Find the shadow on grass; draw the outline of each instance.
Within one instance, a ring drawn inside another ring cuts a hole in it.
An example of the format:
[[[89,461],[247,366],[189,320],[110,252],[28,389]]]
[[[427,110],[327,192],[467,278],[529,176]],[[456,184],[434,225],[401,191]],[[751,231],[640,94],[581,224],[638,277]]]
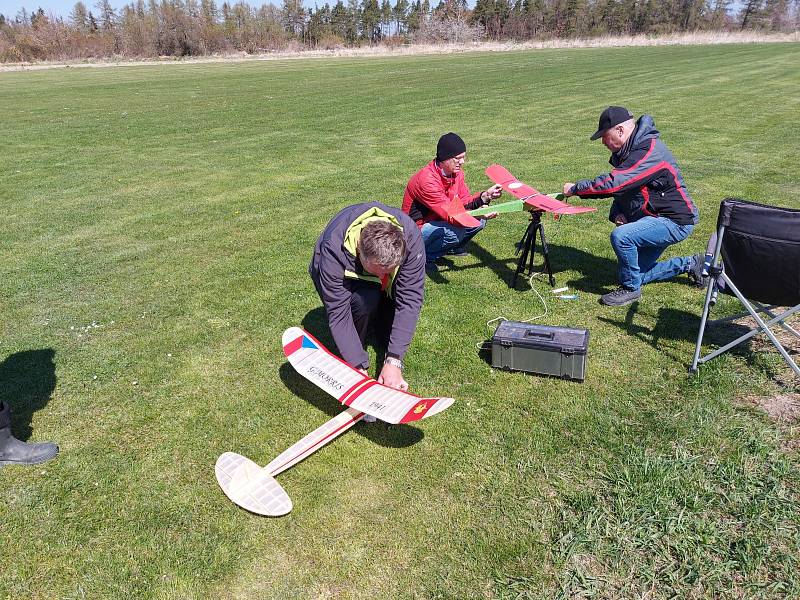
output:
[[[628,307],[623,321],[605,317],[598,317],[599,320],[623,329],[630,335],[646,343],[665,354],[677,362],[691,364],[691,356],[682,355],[678,356],[663,350],[661,340],[684,341],[695,343],[698,335],[700,323],[700,315],[667,307],[659,307],[656,325],[652,329],[634,323],[639,304],[636,302]],[[711,344],[718,347],[722,346],[747,332],[747,327],[734,323],[726,323],[707,327],[703,341],[704,345]],[[749,341],[730,350],[729,352],[752,359],[754,354],[750,348]]]
[[[25,442],[31,437],[32,431],[31,425],[33,413],[44,408],[50,400],[56,384],[55,366],[54,362],[55,350],[49,349],[28,350],[12,354],[0,363],[0,401],[10,405],[12,413],[12,432],[17,439]]]
[[[579,291],[602,294],[617,285],[617,264],[615,260],[593,255],[584,251],[567,246],[548,244],[550,264],[558,285],[568,285]],[[519,256],[514,254],[515,242],[510,241],[508,258],[498,258],[477,243],[471,242],[468,247],[468,251],[477,261],[470,262],[470,258],[456,259],[445,257],[436,262],[440,267],[439,272],[428,278],[435,283],[447,283],[446,273],[470,269],[483,268],[490,268],[506,286],[511,286],[517,267]],[[544,272],[544,264],[540,243],[536,249],[533,268],[534,272]],[[527,263],[524,271],[518,278],[515,288],[524,292],[528,287]],[[566,271],[577,271],[581,274],[578,278],[567,281],[557,275]]]

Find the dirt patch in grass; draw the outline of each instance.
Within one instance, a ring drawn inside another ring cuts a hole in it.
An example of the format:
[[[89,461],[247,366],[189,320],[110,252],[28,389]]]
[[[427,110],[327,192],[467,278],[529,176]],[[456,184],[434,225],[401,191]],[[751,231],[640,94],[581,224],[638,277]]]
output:
[[[800,451],[800,439],[794,439],[792,440],[787,440],[782,446],[783,451],[788,453],[792,452],[796,452]]]
[[[800,338],[778,326],[772,325],[771,330],[776,338],[791,356],[796,356],[800,355]],[[770,349],[776,350],[774,346],[767,336],[762,332],[754,337],[751,343],[753,351],[764,351]],[[754,328],[758,326],[753,318],[749,318],[737,320],[736,323],[747,326],[749,328]],[[787,323],[796,330],[798,326],[797,322]],[[781,311],[785,309],[777,309],[777,311]]]
[[[787,393],[768,397],[749,397],[744,399],[745,402],[759,408],[765,412],[771,420],[781,423],[791,424],[800,421],[800,394]]]

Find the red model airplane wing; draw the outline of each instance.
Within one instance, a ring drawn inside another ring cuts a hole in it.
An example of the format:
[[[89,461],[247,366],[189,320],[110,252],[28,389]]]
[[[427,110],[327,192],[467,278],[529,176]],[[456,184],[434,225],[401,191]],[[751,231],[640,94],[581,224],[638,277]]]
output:
[[[489,166],[485,171],[488,177],[512,195],[522,200],[532,208],[536,210],[541,210],[553,213],[557,215],[566,214],[576,214],[596,211],[596,207],[589,207],[573,206],[555,199],[520,181],[503,166],[495,164]]]

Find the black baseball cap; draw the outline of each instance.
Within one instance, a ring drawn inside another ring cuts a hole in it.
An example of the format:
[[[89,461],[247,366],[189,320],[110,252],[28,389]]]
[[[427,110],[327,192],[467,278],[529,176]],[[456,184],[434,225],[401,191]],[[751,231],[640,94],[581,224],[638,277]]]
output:
[[[627,108],[619,106],[608,106],[601,114],[599,120],[598,129],[590,138],[590,140],[595,140],[601,137],[607,129],[633,118],[633,115]]]

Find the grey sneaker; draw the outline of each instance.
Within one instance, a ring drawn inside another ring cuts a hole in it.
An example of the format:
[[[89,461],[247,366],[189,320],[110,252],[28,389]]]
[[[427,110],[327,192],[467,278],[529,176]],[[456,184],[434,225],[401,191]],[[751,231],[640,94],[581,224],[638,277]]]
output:
[[[689,278],[696,287],[703,289],[707,287],[709,280],[709,275],[703,275],[703,267],[705,258],[703,254],[696,254],[692,257],[693,261],[687,274]]]
[[[624,306],[632,303],[641,297],[641,292],[639,289],[631,290],[621,286],[616,290],[607,294],[602,295],[600,299],[601,304],[609,306]]]

